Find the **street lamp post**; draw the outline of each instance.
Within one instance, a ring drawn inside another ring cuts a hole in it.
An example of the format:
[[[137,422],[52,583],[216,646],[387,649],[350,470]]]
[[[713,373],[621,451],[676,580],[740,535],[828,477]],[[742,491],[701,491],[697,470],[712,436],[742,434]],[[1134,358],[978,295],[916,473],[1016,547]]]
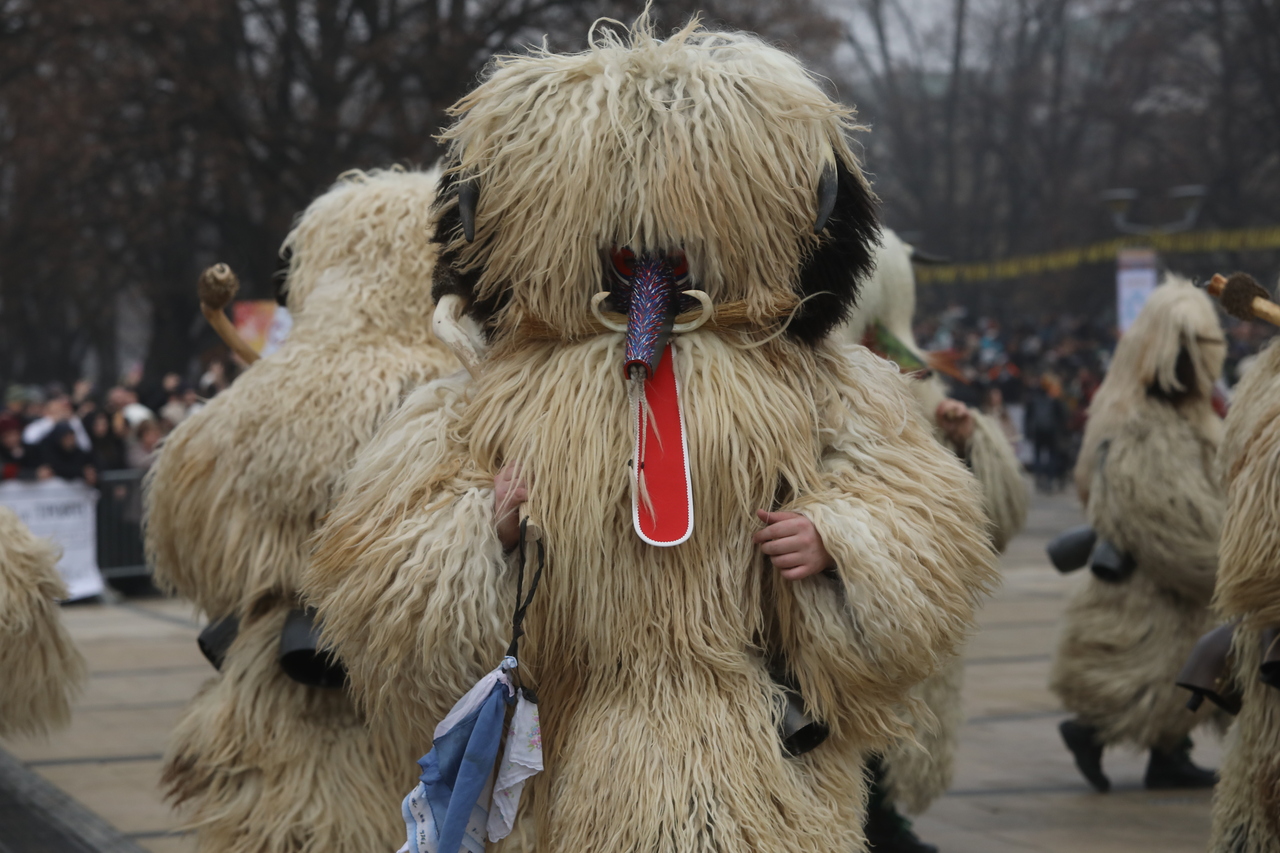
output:
[[[1203,185],[1181,185],[1168,190],[1165,196],[1182,204],[1183,210],[1180,219],[1160,224],[1139,224],[1129,218],[1130,209],[1140,194],[1135,188],[1114,188],[1101,193],[1102,200],[1108,205],[1114,227],[1122,233],[1147,238],[1187,231],[1195,225],[1203,205],[1206,189]],[[1157,256],[1153,247],[1124,247],[1117,254],[1117,319],[1121,333],[1128,329],[1157,283]]]

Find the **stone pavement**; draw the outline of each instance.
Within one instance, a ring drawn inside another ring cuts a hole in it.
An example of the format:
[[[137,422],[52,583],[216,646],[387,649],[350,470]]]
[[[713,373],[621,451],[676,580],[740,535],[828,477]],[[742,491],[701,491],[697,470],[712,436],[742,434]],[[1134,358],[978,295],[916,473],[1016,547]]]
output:
[[[1020,850],[1059,853],[1178,853],[1204,850],[1209,828],[1209,793],[1147,793],[1140,787],[1145,757],[1126,753],[1108,754],[1104,761],[1114,786],[1111,795],[1095,795],[1080,778],[1058,737],[1056,724],[1065,717],[1046,685],[1057,622],[1069,590],[1084,577],[1057,575],[1044,557],[1044,542],[1082,519],[1070,496],[1036,497],[1026,532],[1014,541],[1003,562],[1004,584],[984,609],[980,630],[968,645],[965,696],[966,715],[953,789],[915,823],[921,836],[941,846],[942,853],[1013,853]],[[185,603],[158,599],[133,599],[121,603],[68,606],[64,611],[70,629],[90,662],[91,675],[69,730],[44,741],[0,740],[1,747],[152,853],[184,853],[195,850],[193,837],[179,833],[180,819],[162,801],[157,785],[160,759],[168,733],[186,701],[212,672],[195,647],[198,627]],[[1209,735],[1200,735],[1195,760],[1210,767],[1219,765],[1221,750]]]
[[[184,853],[195,850],[194,838],[176,833],[181,820],[162,800],[158,787],[161,758],[167,737],[187,701],[213,671],[197,649],[195,639],[199,630],[190,606],[180,601],[152,598],[105,604],[77,604],[64,607],[63,614],[69,629],[87,659],[90,673],[86,688],[74,707],[71,727],[46,739],[0,739],[0,745],[31,769],[107,821],[139,846],[153,853]],[[45,853],[37,849],[18,853]]]

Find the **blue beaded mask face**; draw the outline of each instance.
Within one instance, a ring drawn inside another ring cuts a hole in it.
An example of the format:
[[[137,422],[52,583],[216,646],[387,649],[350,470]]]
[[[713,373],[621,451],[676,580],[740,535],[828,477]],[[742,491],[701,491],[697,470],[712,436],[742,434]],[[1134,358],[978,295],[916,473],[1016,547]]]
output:
[[[624,372],[630,378],[639,370],[644,378],[652,377],[671,332],[675,316],[682,311],[696,306],[697,302],[682,294],[689,280],[688,265],[683,252],[659,252],[637,255],[628,248],[613,250],[611,258],[612,284],[609,301],[613,309],[627,316],[626,346]]]

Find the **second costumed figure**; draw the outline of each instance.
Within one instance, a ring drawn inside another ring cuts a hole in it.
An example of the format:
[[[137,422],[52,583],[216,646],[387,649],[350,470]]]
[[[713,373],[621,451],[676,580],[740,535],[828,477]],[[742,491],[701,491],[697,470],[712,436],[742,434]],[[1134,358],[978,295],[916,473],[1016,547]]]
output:
[[[861,347],[844,352],[826,339],[854,302],[877,236],[873,198],[848,144],[852,112],[830,100],[797,60],[748,35],[706,32],[695,24],[661,41],[642,20],[627,36],[598,32],[589,51],[499,58],[446,133],[452,162],[442,192],[435,298],[457,297],[484,330],[488,353],[403,465],[377,472],[340,496],[319,537],[307,585],[375,727],[386,723],[426,748],[451,705],[501,659],[515,598],[514,562],[496,525],[494,478],[510,470],[528,490],[527,513],[539,525],[545,557],[517,672],[538,697],[545,771],[529,781],[509,844],[553,851],[855,851],[864,849],[865,757],[909,732],[899,712],[912,687],[940,669],[972,626],[974,607],[996,578],[977,485],[960,460],[936,441],[898,371]],[[796,704],[827,736],[800,746],[779,736]],[[387,452],[376,437],[365,453]]]

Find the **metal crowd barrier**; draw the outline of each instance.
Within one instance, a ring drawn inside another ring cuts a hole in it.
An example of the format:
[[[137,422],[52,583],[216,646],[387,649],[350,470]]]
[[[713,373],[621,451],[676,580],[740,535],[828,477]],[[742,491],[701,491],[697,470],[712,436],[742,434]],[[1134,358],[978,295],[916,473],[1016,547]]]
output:
[[[97,548],[99,568],[105,579],[144,577],[150,574],[145,558],[141,532],[142,510],[142,481],[145,471],[138,469],[99,471],[97,484],[101,495],[97,505]]]

